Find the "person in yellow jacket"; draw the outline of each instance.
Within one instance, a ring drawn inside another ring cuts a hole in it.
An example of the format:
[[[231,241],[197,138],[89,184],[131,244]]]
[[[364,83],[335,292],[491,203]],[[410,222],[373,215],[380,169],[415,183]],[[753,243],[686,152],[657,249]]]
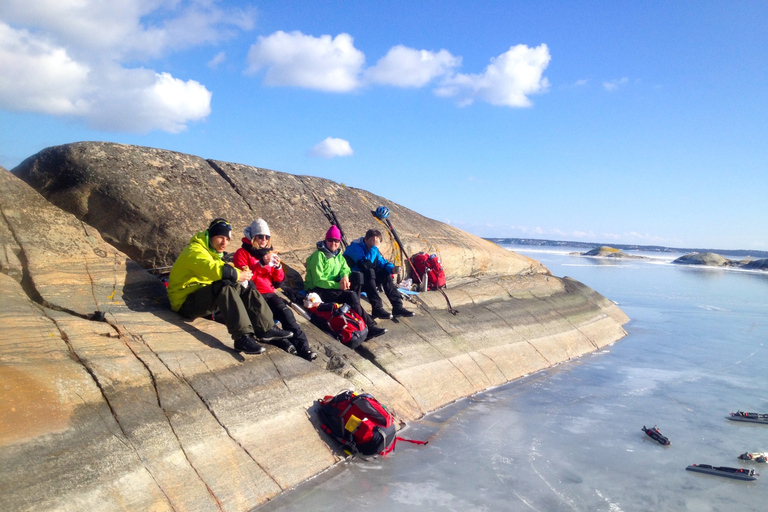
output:
[[[251,270],[239,270],[222,260],[222,256],[231,238],[231,224],[224,219],[217,218],[209,225],[208,229],[193,236],[176,260],[170,273],[168,284],[168,297],[173,310],[190,319],[208,316],[218,309],[222,314],[229,333],[233,337],[235,350],[251,354],[260,354],[266,350],[253,336],[264,342],[290,338],[293,334],[275,327],[271,311],[263,298],[253,286],[242,286],[238,283],[248,283],[252,276]]]

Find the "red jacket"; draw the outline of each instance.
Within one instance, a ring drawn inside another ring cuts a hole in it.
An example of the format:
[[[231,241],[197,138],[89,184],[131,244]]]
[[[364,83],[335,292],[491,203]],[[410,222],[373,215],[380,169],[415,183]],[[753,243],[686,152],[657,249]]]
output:
[[[272,283],[279,283],[283,281],[286,276],[282,267],[265,266],[245,249],[241,247],[234,253],[233,260],[233,265],[239,269],[246,267],[253,272],[253,276],[252,280],[258,292],[262,294],[269,293],[275,293],[275,289]],[[243,243],[251,242],[244,238]]]

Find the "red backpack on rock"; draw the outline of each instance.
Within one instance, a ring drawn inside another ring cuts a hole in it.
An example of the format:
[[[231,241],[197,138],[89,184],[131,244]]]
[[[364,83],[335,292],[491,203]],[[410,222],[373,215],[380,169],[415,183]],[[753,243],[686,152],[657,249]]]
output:
[[[349,304],[329,303],[323,303],[310,311],[312,323],[333,335],[345,345],[352,349],[357,348],[366,338],[368,334],[368,328],[365,322],[358,314],[351,310]]]
[[[446,277],[441,263],[436,254],[429,255],[423,252],[411,256],[412,267],[418,273],[418,281],[421,282],[426,278],[428,282],[428,290],[436,290],[446,287]]]
[[[426,442],[410,440],[396,436],[396,429],[392,416],[387,409],[372,396],[366,393],[360,394],[347,390],[335,396],[326,396],[320,400],[318,413],[323,430],[337,439],[351,454],[372,455],[378,454],[383,455],[394,450],[396,442],[400,440],[420,444],[427,444]]]

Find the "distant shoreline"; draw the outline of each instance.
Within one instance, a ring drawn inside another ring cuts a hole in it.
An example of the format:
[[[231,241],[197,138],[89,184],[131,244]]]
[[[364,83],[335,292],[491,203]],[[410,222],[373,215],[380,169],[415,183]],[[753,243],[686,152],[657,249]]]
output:
[[[497,244],[526,245],[537,246],[560,247],[593,248],[603,246],[609,246],[624,251],[629,250],[655,252],[677,252],[686,254],[693,253],[700,253],[713,252],[721,255],[738,256],[745,256],[757,258],[768,258],[768,251],[748,250],[728,250],[693,248],[674,248],[662,246],[629,244],[598,243],[522,238],[498,238],[488,237],[484,239]]]

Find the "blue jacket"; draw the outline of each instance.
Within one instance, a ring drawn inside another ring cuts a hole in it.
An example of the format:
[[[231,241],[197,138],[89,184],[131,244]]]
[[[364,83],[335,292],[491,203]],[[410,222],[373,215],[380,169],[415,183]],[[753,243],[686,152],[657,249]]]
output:
[[[383,268],[389,274],[393,273],[394,265],[388,261],[382,256],[377,247],[373,246],[370,250],[366,248],[364,238],[362,237],[352,241],[345,251],[343,255],[354,263],[350,269],[354,271],[361,271],[359,263],[362,259],[370,262],[372,267],[378,270]]]

